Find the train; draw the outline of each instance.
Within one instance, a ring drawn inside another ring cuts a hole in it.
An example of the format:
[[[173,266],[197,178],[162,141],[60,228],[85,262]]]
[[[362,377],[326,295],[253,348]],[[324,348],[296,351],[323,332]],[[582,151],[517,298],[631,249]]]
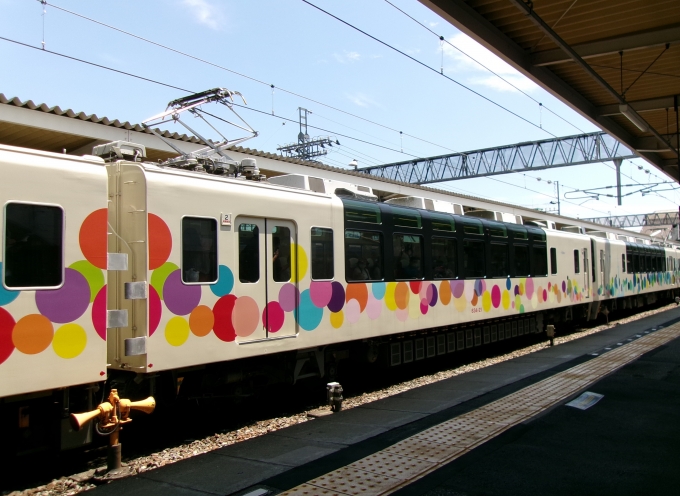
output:
[[[617,309],[634,308],[679,295],[680,247],[608,231],[562,230],[517,219],[496,220],[457,212],[452,203],[415,197],[379,201],[369,188],[311,175],[261,176],[255,158],[244,158],[235,169],[218,169],[192,163],[158,164],[145,161],[144,146],[117,141],[96,147],[94,154],[80,157],[0,145],[1,256],[0,261],[0,420],[4,451],[20,455],[47,449],[71,449],[93,442],[92,429],[72,430],[68,413],[91,410],[108,389],[116,388],[123,397],[175,398],[178,394],[245,395],[278,381],[290,384],[312,377],[334,380],[343,364],[358,360],[377,366],[396,367],[544,332],[547,325],[597,317]]]

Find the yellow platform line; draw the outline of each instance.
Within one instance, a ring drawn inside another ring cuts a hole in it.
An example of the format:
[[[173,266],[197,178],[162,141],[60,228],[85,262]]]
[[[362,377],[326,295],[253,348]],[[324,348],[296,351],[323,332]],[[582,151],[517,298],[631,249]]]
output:
[[[344,467],[337,469],[282,493],[286,496],[351,496],[360,495],[373,496],[386,495],[412,483],[493,438],[513,426],[525,421],[563,401],[648,352],[667,343],[680,336],[680,324],[675,324],[613,349],[602,355],[524,388],[477,409],[439,424]]]

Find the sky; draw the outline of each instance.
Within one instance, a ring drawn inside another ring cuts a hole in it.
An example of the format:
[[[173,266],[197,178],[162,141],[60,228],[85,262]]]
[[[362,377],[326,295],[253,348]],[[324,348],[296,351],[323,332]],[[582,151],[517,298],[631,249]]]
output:
[[[597,127],[415,0],[206,0],[162,0],[99,2],[80,0],[53,0],[44,6],[37,0],[0,0],[0,58],[0,94],[136,124],[164,110],[168,102],[191,93],[221,86],[244,94],[248,107],[237,112],[259,135],[242,145],[277,154],[277,147],[297,141],[299,107],[308,109],[309,136],[330,136],[340,142],[321,162],[345,168],[355,158],[360,167],[596,131]],[[556,209],[556,181],[560,186],[561,214],[581,218],[634,214],[678,209],[680,190],[627,195],[620,208],[613,197],[590,198],[577,190],[603,188],[615,184],[614,166],[610,162],[441,183],[433,187],[533,208]],[[636,184],[623,190],[624,194],[640,189],[638,185],[670,180],[642,159],[626,160],[621,167],[623,184]],[[219,128],[231,139],[245,135],[242,131],[227,126]],[[88,62],[82,62],[39,50],[43,43],[47,50]],[[128,73],[113,72],[91,63]],[[342,20],[330,16],[312,5],[325,10]],[[169,130],[183,132],[170,124]]]

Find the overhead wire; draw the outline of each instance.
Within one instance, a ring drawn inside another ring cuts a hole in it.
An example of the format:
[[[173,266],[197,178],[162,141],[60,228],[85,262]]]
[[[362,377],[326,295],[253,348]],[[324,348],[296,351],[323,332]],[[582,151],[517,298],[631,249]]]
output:
[[[275,85],[215,63],[163,44],[89,17],[59,6],[53,3],[44,2],[53,8],[88,21],[118,32],[177,54],[231,73],[255,82],[305,100],[341,113],[368,123],[411,138],[458,154],[458,151],[451,148],[399,130],[325,103],[315,99]]]
[[[0,39],[9,42],[45,53],[65,58],[70,60],[75,61],[137,79],[189,93],[196,93],[188,89],[166,83],[150,78],[123,71],[75,57],[50,50],[39,48],[35,46],[15,40],[0,36]],[[345,138],[361,142],[366,144],[396,152],[397,150],[347,135],[330,130],[310,125],[309,127]],[[280,116],[273,116],[268,112],[235,103],[233,103],[234,106],[248,110],[278,119],[290,122],[297,123],[295,120]],[[535,192],[536,191],[493,178],[487,177],[487,179],[495,180],[509,185]],[[417,155],[411,155],[415,158],[419,158]],[[591,210],[600,212],[595,209],[590,208]],[[568,203],[570,203],[566,200],[562,200]]]
[[[165,45],[78,13],[43,0],[37,0],[44,5],[49,5],[53,8],[113,30],[175,53],[209,65],[272,88],[276,88],[281,91],[331,109],[400,134],[456,153],[461,153],[456,150],[450,148],[410,134],[401,132],[396,129],[313,99],[284,88],[279,88],[272,84],[259,79]],[[380,43],[398,52],[425,67],[437,73],[436,69],[432,68],[420,61],[363,31],[306,0],[302,1],[306,3]],[[499,75],[448,41],[444,40],[448,44],[468,57],[534,101],[538,103],[547,110],[582,132],[580,128],[569,122]],[[517,114],[450,77],[444,75],[446,78],[536,127],[555,137],[556,135]],[[389,4],[435,35],[436,33],[390,2],[385,0]],[[146,78],[111,68],[107,68],[119,73],[142,79]],[[387,147],[382,148],[413,156],[417,156],[412,154],[403,152],[403,147],[398,150]],[[74,60],[79,59],[55,52],[50,53]],[[90,65],[106,68],[102,65],[87,61],[82,61]],[[182,89],[174,86],[159,82],[159,84],[176,89]],[[612,169],[614,168],[603,162],[603,164]],[[8,39],[2,38],[8,41],[14,41]],[[374,146],[379,145],[369,143]],[[31,45],[25,45],[33,48]]]

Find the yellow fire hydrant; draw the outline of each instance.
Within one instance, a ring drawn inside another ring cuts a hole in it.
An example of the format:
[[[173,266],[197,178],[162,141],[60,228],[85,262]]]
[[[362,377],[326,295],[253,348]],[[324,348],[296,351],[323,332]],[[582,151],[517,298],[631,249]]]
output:
[[[144,400],[133,402],[128,399],[119,398],[117,390],[112,389],[106,402],[101,403],[96,410],[78,414],[71,414],[70,418],[72,427],[76,430],[80,430],[87,423],[96,419],[95,430],[99,435],[109,436],[109,445],[107,453],[107,474],[114,475],[121,472],[122,468],[121,455],[121,445],[119,441],[119,432],[122,428],[122,425],[132,421],[129,417],[131,410],[137,410],[147,413],[152,413],[156,405],[155,399],[151,396]]]

